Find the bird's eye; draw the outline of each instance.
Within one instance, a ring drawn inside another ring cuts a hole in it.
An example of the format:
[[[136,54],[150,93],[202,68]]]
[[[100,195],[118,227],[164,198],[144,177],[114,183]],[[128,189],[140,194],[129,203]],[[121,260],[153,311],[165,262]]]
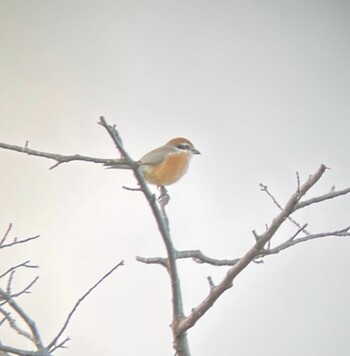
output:
[[[176,147],[180,149],[187,150],[191,149],[189,148],[191,147],[187,144],[178,144]]]

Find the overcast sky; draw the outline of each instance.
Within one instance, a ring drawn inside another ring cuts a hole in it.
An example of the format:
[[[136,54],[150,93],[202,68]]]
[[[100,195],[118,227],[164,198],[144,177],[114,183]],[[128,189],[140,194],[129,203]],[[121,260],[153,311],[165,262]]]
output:
[[[171,200],[168,210],[174,243],[178,249],[200,249],[209,256],[220,258],[239,258],[254,242],[251,230],[262,232],[278,212],[266,195],[259,191],[259,182],[266,184],[283,205],[296,187],[296,171],[303,181],[323,163],[331,168],[307,197],[325,193],[334,185],[340,189],[350,186],[349,158],[350,6],[347,0],[184,1],[152,0],[78,1],[1,0],[0,5],[0,141],[22,146],[28,139],[30,148],[64,154],[80,154],[108,158],[118,156],[113,143],[97,122],[100,115],[117,126],[132,157],[137,159],[150,150],[177,136],[188,137],[203,154],[194,157],[188,174],[178,183],[170,188]],[[112,266],[121,260],[126,262],[80,306],[67,332],[72,339],[67,350],[59,351],[56,355],[153,356],[172,355],[170,288],[166,272],[160,267],[136,263],[135,256],[164,256],[164,248],[148,206],[141,194],[122,190],[122,185],[135,186],[131,172],[110,170],[90,163],[69,163],[50,171],[53,161],[0,150],[1,174],[0,236],[13,223],[12,236],[23,238],[39,234],[42,238],[29,244],[1,251],[0,273],[10,266],[28,259],[41,266],[40,271],[23,271],[16,276],[15,286],[20,289],[38,272],[41,278],[30,295],[21,298],[22,305],[37,322],[46,343],[56,334],[75,301]],[[350,241],[344,238],[331,238],[300,245],[249,267],[200,322],[188,333],[192,355],[291,356],[349,355],[350,287],[347,273],[350,267]],[[349,196],[299,212],[296,217],[300,223],[309,223],[310,232],[330,231],[350,225]],[[208,295],[208,274],[218,283],[227,270],[180,261],[186,314]],[[2,332],[1,342],[20,347],[19,337]],[[287,223],[274,242],[289,238],[296,229]]]

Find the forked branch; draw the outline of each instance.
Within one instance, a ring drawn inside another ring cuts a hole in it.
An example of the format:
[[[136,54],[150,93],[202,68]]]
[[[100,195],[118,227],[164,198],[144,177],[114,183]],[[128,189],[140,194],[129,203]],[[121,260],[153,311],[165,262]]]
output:
[[[185,333],[179,332],[178,324],[184,317],[181,287],[176,264],[176,251],[173,245],[170,233],[166,214],[164,200],[159,208],[155,195],[151,193],[145,180],[139,169],[139,163],[133,160],[125,149],[118,131],[117,131],[115,126],[110,126],[103,117],[100,117],[100,123],[108,132],[120,153],[127,163],[132,169],[142,192],[146,198],[150,206],[165,246],[167,254],[167,269],[169,273],[171,281],[173,316],[172,324],[173,336],[173,344],[177,356],[190,356],[187,340],[187,337]]]
[[[264,233],[260,235],[257,235],[257,240],[253,247],[232,267],[228,270],[226,275],[220,283],[212,288],[211,289],[209,295],[196,307],[192,311],[188,316],[181,320],[178,326],[180,332],[184,332],[195,325],[198,320],[206,313],[226,290],[232,287],[234,279],[252,262],[259,256],[268,242],[274,235],[283,223],[296,209],[297,205],[302,197],[306,194],[311,187],[317,183],[326,170],[326,166],[321,165],[319,169],[293,194],[279,214],[275,217],[270,225]]]
[[[0,288],[0,327],[7,323],[11,329],[21,336],[29,340],[34,344],[37,351],[20,349],[11,346],[3,345],[0,341],[0,355],[7,355],[6,353],[23,356],[50,356],[56,349],[64,347],[69,338],[60,340],[63,333],[66,329],[73,315],[83,300],[108,277],[119,267],[123,265],[123,261],[120,262],[105,274],[81,297],[78,300],[68,315],[66,320],[60,330],[48,346],[44,345],[38,328],[36,324],[20,305],[16,299],[20,296],[30,292],[33,286],[37,281],[39,277],[36,277],[26,286],[19,291],[13,291],[13,282],[16,271],[25,268],[37,268],[38,266],[31,264],[30,261],[25,261],[8,269],[0,275],[3,281],[7,276],[7,282],[5,281],[6,288]],[[8,239],[12,227],[11,223],[0,241],[2,247],[8,247],[33,240],[33,238],[21,239],[15,238],[13,242],[5,244]],[[20,326],[16,319],[21,319],[24,326]]]
[[[50,159],[56,162],[51,169],[63,163],[74,161],[83,161],[132,170],[140,187],[136,189],[144,194],[150,206],[156,221],[165,246],[167,254],[167,258],[155,257],[148,258],[142,257],[136,257],[140,262],[151,264],[159,264],[165,267],[169,273],[171,281],[173,309],[173,318],[172,325],[174,346],[177,356],[189,356],[186,331],[195,325],[198,321],[214,304],[225,291],[232,287],[234,279],[252,262],[260,263],[263,257],[278,253],[287,248],[312,239],[321,238],[329,236],[350,236],[350,226],[338,230],[315,234],[311,234],[306,228],[307,224],[301,225],[291,216],[296,210],[350,193],[350,188],[338,191],[332,191],[324,195],[307,200],[301,201],[302,197],[319,181],[327,168],[323,165],[301,185],[299,174],[297,174],[297,189],[283,208],[263,184],[260,188],[267,193],[279,208],[280,212],[261,235],[253,231],[256,243],[240,258],[230,259],[215,259],[204,254],[199,250],[177,251],[172,242],[165,207],[166,203],[162,201],[158,204],[155,195],[151,193],[140,171],[139,162],[133,160],[125,149],[119,134],[115,127],[108,125],[105,119],[101,116],[99,124],[103,126],[111,137],[121,155],[121,159],[104,159],[78,155],[71,155],[67,156],[34,150],[29,148],[27,143],[22,147],[0,143],[1,148]],[[230,266],[225,276],[219,284],[215,285],[209,276],[208,280],[210,289],[208,296],[186,317],[183,313],[182,296],[176,262],[185,258],[192,258],[195,262],[210,264],[216,266]],[[69,339],[60,340],[78,306],[91,292],[95,288],[123,262],[121,262],[104,276],[79,299],[72,309],[59,333],[55,336],[48,346],[44,347],[35,325],[31,320],[20,308],[14,299],[16,295],[9,293],[10,289],[4,291],[0,290],[0,312],[3,316],[3,320],[11,324],[21,332],[14,320],[3,308],[3,304],[10,305],[29,327],[28,337],[34,342],[38,351],[25,351],[3,346],[0,342],[0,351],[21,355],[47,356],[58,348],[63,347]],[[296,232],[284,242],[271,249],[270,242],[285,220],[289,220],[298,228]],[[7,242],[11,225],[8,230],[0,241],[0,248],[8,247],[37,238],[37,236],[22,240],[16,239],[12,242]],[[10,280],[13,276],[13,271],[21,266],[28,267],[26,262],[3,273],[0,277],[8,275]],[[303,233],[307,236],[299,236]]]

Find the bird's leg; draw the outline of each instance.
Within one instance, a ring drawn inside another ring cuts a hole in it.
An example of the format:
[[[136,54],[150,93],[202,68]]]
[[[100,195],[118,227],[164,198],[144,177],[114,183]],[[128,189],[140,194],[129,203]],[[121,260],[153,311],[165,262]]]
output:
[[[163,186],[158,186],[158,188],[160,192],[160,196],[158,197],[158,201],[162,207],[164,207],[169,203],[170,199],[170,195],[168,193],[167,189]]]
[[[167,230],[170,231],[169,225],[169,221],[166,213],[165,206],[169,203],[170,197],[165,187],[163,186],[158,186],[158,188],[160,191],[160,196],[158,197],[158,201],[160,206],[161,214],[166,226]]]

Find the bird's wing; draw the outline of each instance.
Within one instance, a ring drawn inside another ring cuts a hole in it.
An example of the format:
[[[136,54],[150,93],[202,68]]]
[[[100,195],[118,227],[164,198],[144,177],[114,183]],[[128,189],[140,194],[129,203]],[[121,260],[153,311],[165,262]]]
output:
[[[151,166],[159,164],[164,161],[168,154],[171,153],[175,152],[175,149],[171,147],[163,146],[162,146],[151,151],[145,155],[140,159],[141,164]]]

